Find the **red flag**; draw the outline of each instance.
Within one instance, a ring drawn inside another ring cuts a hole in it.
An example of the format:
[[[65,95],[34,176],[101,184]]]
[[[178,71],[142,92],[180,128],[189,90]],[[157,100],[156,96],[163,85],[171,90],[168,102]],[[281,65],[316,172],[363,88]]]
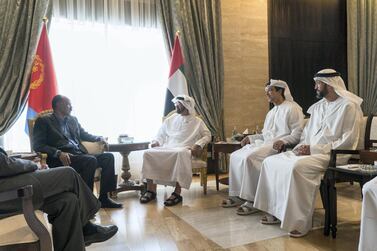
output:
[[[27,120],[36,118],[38,114],[45,111],[52,110],[51,102],[53,97],[57,94],[57,83],[52,59],[51,50],[48,38],[46,26],[44,23],[42,30],[39,41],[36,54],[34,59],[30,81],[30,90],[28,103]],[[26,124],[26,130],[28,130],[27,123]]]

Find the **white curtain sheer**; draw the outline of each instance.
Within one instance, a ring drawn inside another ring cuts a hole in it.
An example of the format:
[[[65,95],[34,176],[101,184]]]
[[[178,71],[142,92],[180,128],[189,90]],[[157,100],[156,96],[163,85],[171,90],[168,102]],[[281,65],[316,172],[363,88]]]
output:
[[[73,106],[73,115],[78,117],[81,124],[88,132],[98,135],[108,136],[111,141],[115,142],[119,134],[128,134],[138,140],[150,140],[156,133],[161,123],[168,75],[168,62],[160,29],[124,27],[93,23],[81,22],[63,19],[53,19],[50,30],[49,35],[58,83],[59,93],[70,98]],[[22,115],[16,124],[6,135],[4,148],[19,151],[29,151],[29,145],[28,136],[24,133],[25,115]],[[141,161],[140,153],[133,153],[130,162],[139,166]]]
[[[155,0],[77,0],[52,0],[53,4],[53,12],[54,18],[60,18],[72,20],[93,22],[116,25],[127,25],[135,27],[157,27],[157,19],[156,4]]]
[[[146,140],[154,136],[160,125],[166,87],[168,71],[168,62],[164,48],[161,32],[156,29],[138,29],[121,26],[105,26],[101,24],[81,24],[61,20],[52,23],[50,33],[50,40],[53,45],[53,53],[59,88],[60,93],[69,97],[73,105],[73,114],[77,116],[83,127],[94,133],[115,138],[120,134],[126,133],[140,140]]]

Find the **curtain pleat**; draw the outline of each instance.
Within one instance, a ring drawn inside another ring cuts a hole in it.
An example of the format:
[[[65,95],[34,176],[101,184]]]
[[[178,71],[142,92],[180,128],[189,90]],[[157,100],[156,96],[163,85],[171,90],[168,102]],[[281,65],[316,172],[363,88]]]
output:
[[[29,76],[43,21],[42,20],[46,12],[48,4],[48,0],[6,0],[0,2],[0,95],[0,135],[2,135],[11,127],[23,110],[26,104],[29,88]]]
[[[348,74],[349,89],[364,99],[362,107],[365,114],[377,114],[377,30],[377,1],[361,0],[355,0],[353,1],[347,1],[348,41]]]
[[[180,37],[185,60],[184,73],[187,79],[189,91],[190,95],[195,99],[197,112],[201,115],[214,136],[224,140],[223,105],[223,96],[224,84],[223,55],[221,31],[221,8],[219,0],[190,0],[168,1],[160,0],[156,2],[161,25],[169,51],[171,51],[176,31],[180,31]]]

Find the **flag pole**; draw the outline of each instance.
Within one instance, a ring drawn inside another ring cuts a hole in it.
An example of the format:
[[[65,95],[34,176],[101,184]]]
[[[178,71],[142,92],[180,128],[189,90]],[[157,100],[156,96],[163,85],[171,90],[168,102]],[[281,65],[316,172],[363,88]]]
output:
[[[48,16],[46,16],[42,18],[43,24],[46,28],[47,34],[48,32],[47,28],[48,26],[47,25],[49,21],[50,20],[46,17]]]
[[[180,34],[181,34],[179,30],[178,29],[175,33],[173,46],[172,51],[174,49],[175,41],[175,40],[177,37],[179,41],[180,39]]]

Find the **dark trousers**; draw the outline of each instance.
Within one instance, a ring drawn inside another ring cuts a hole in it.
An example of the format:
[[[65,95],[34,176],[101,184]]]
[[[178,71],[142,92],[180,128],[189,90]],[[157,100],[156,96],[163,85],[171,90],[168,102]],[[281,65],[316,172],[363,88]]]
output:
[[[89,220],[100,209],[100,204],[83,180],[71,167],[58,167],[48,170],[36,171],[33,175],[39,182],[43,191],[43,205],[40,209],[48,214],[49,221],[52,225],[52,231],[54,247],[54,251],[81,251],[85,250],[83,235],[83,227]]]
[[[114,158],[113,154],[109,153],[104,153],[100,154],[92,155],[87,154],[77,155],[70,155],[71,163],[71,167],[77,171],[91,190],[93,191],[95,170],[99,167],[103,170],[101,171],[100,190],[100,195],[105,195],[109,192],[115,191],[116,187],[116,183],[114,165]],[[48,163],[50,167],[62,166],[61,160],[57,159],[51,159]]]

